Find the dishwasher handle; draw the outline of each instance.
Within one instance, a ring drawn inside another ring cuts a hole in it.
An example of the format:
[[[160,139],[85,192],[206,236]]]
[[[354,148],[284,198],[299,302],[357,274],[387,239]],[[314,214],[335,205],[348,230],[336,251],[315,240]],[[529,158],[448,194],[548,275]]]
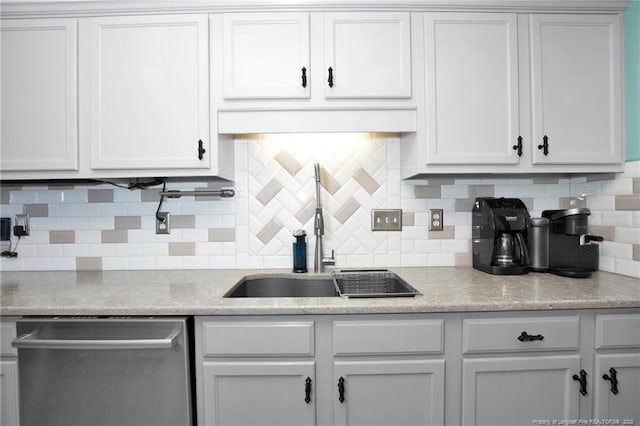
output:
[[[167,349],[175,346],[182,331],[180,327],[175,327],[166,338],[134,339],[107,339],[103,340],[99,339],[39,339],[37,330],[20,336],[14,339],[11,344],[14,348],[23,349],[61,349],[76,350],[133,349]]]

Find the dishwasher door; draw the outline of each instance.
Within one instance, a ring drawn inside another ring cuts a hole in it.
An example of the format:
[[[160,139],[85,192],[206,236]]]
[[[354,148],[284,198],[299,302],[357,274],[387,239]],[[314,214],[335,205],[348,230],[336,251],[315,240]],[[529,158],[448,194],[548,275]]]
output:
[[[187,318],[56,318],[25,318],[17,322],[17,337],[11,344],[18,349],[19,363],[20,411],[22,426],[55,426],[59,425],[74,426],[113,425],[132,426],[193,425],[188,345]]]

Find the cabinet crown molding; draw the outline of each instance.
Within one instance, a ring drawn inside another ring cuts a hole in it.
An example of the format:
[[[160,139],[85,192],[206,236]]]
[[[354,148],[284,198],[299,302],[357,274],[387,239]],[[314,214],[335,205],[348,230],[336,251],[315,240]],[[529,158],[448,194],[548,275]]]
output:
[[[631,3],[631,0],[182,0],[35,0],[0,0],[1,18],[19,18],[49,16],[85,16],[173,12],[187,13],[198,12],[232,12],[270,10],[390,10],[427,11],[445,10],[474,11],[555,12],[614,13],[624,12]]]

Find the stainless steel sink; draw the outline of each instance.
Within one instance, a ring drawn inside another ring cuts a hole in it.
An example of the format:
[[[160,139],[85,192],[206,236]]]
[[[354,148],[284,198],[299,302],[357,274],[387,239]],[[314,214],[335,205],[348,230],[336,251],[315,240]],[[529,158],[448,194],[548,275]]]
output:
[[[316,277],[302,276],[298,277],[282,276],[262,276],[258,277],[245,277],[239,282],[228,292],[222,297],[229,298],[244,298],[285,297],[334,297],[338,296],[334,283],[331,277]]]
[[[387,270],[342,270],[329,276],[282,274],[247,276],[243,278],[230,290],[222,297],[229,298],[269,298],[292,297],[334,297],[339,296],[353,298],[397,297],[411,297],[422,294],[396,274]]]

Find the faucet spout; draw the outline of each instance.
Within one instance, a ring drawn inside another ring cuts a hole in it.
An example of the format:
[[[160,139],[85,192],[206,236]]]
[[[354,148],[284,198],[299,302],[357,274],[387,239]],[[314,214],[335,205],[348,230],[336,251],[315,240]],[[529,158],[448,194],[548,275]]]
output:
[[[314,234],[316,238],[316,241],[314,257],[314,272],[316,273],[323,272],[324,266],[322,262],[323,254],[323,243],[322,239],[324,232],[324,226],[323,213],[320,198],[320,167],[317,161],[314,165],[315,177],[316,199],[316,210],[314,220]]]

